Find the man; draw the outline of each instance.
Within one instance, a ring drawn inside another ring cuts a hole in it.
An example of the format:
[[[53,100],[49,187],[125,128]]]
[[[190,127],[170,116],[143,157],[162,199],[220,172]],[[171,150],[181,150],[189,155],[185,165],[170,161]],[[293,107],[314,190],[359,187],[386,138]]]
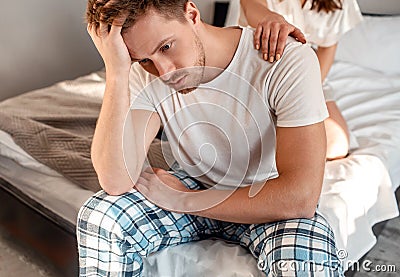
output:
[[[217,28],[203,23],[194,3],[186,0],[144,1],[127,0],[98,2],[90,0],[88,4],[88,30],[105,63],[106,71],[106,89],[92,145],[92,160],[103,190],[86,202],[79,214],[77,231],[79,248],[81,275],[113,275],[140,276],[143,269],[143,257],[166,247],[210,237],[218,237],[238,243],[247,248],[258,261],[259,268],[269,276],[291,270],[290,276],[300,272],[328,276],[338,276],[342,274],[338,263],[333,235],[328,223],[316,211],[322,184],[326,149],[323,122],[327,115],[320,83],[318,63],[311,49],[293,40],[289,42],[280,61],[273,64],[265,63],[252,44],[253,30],[244,28]],[[149,147],[160,128],[161,121],[176,161],[171,172],[143,167]]]

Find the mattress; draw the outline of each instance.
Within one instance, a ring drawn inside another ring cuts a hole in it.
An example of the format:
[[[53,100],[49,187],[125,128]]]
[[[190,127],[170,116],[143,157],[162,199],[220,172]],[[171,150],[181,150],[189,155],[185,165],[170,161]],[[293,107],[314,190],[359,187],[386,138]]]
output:
[[[322,193],[318,209],[328,219],[334,230],[339,249],[344,250],[343,263],[345,268],[352,262],[362,257],[377,241],[371,229],[375,223],[398,216],[398,210],[394,192],[400,184],[400,74],[388,74],[363,66],[343,61],[336,61],[329,75],[330,82],[337,98],[337,102],[359,147],[353,150],[347,158],[327,162]],[[39,203],[43,210],[51,211],[73,229],[78,211],[85,200],[94,193],[81,188],[46,166],[39,163],[18,146],[7,133],[0,131],[0,177],[8,181],[17,191],[33,201]],[[257,269],[255,259],[242,247],[222,241],[207,240],[169,248],[150,256],[145,262],[145,272],[150,276],[261,276]],[[85,92],[90,91],[91,78],[99,78],[98,73],[83,77],[88,83]],[[76,93],[73,82],[65,82],[57,85],[70,88],[70,92]]]

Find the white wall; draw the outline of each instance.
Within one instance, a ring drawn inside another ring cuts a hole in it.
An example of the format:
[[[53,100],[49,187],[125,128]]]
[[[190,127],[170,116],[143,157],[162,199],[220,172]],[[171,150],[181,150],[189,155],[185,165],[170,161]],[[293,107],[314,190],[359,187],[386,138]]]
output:
[[[5,0],[0,0],[1,13],[0,20],[0,100],[31,90],[51,85],[58,81],[74,78],[98,69],[102,67],[102,62],[86,32],[86,26],[83,19],[87,0],[19,0],[15,1]],[[212,23],[214,11],[214,0],[194,0],[201,12],[203,20],[208,23]],[[365,12],[374,4],[382,1],[370,0],[358,0]],[[388,0],[384,3],[392,2],[391,12],[395,6],[399,9],[399,0]],[[233,4],[239,0],[231,0]]]
[[[201,17],[203,21],[209,24],[211,24],[213,20],[214,10],[214,2],[216,2],[216,0],[193,0],[193,1],[196,5],[200,11]]]
[[[375,0],[357,0],[359,5],[362,12],[368,14],[372,14],[391,15],[400,14],[400,1],[398,0],[385,0],[381,1]]]
[[[12,1],[0,0],[1,11],[0,22],[0,100],[31,90],[47,86],[61,80],[73,78],[101,68],[102,62],[86,31],[86,24],[84,24],[84,13],[86,6],[86,0],[24,0]]]

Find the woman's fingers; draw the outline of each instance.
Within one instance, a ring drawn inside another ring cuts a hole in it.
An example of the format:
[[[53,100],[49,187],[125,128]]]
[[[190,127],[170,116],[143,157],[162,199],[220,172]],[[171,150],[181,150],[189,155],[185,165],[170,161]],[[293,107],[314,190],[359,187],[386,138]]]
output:
[[[272,62],[279,60],[282,56],[289,35],[293,37],[300,42],[305,43],[306,41],[304,34],[297,28],[293,25],[287,22],[284,17],[277,13],[271,12],[260,21],[255,31],[254,36],[254,47],[258,50],[262,52],[263,59],[267,61]]]
[[[265,60],[268,60],[269,54],[268,56],[269,48],[269,40],[271,29],[265,26],[264,25],[261,37],[261,49],[260,51],[262,52],[264,61]]]
[[[263,32],[263,26],[260,24],[259,24],[256,29],[254,35],[253,39],[255,40],[253,41],[255,49],[259,50],[261,45],[261,36]]]
[[[280,30],[275,51],[275,59],[278,61],[282,56],[283,50],[284,52],[284,47],[286,46],[286,42],[289,35],[289,32],[287,28],[286,29],[282,29]]]
[[[272,63],[273,62],[280,59],[284,47],[286,43],[286,37],[281,37],[280,31],[285,28],[278,24],[273,24],[269,25],[265,24],[259,24],[255,32],[254,37],[254,42],[255,48],[262,52],[263,59]]]
[[[278,40],[280,32],[281,26],[278,24],[273,24],[271,27],[268,44],[268,61],[272,63],[273,62],[275,61],[276,48],[278,43]]]
[[[292,36],[300,42],[302,43],[306,43],[306,39],[304,35],[301,30],[295,27],[294,28],[294,29],[291,33],[290,31],[291,36]]]

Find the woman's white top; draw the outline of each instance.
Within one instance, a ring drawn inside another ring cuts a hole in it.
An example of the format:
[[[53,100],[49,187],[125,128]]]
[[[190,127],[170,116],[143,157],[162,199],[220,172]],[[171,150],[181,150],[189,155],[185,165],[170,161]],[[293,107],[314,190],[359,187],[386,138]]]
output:
[[[311,10],[312,0],[307,0],[302,8],[300,0],[266,0],[269,9],[282,15],[287,21],[301,30],[305,35],[308,42],[317,46],[328,47],[336,44],[341,36],[342,35],[351,29],[362,20],[362,16],[356,0],[342,0],[342,9],[327,13],[323,11],[318,12],[315,10]],[[239,20],[239,25],[244,26],[248,25],[243,9],[241,8]]]

